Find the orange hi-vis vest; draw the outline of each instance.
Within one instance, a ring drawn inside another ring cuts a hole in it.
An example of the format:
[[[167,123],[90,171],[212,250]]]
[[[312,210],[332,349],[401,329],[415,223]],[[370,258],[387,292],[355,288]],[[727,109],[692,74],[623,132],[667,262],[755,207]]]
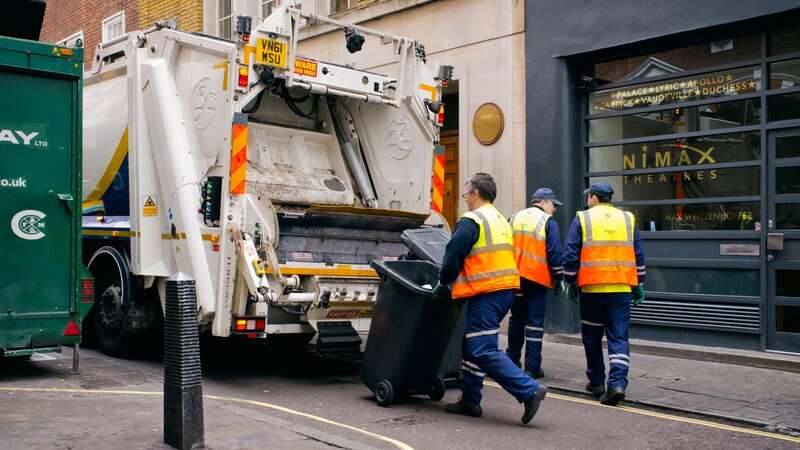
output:
[[[487,204],[475,210],[465,213],[460,217],[472,219],[479,227],[480,231],[478,239],[465,259],[463,267],[458,277],[451,287],[452,298],[457,299],[475,296],[480,294],[509,289],[519,289],[520,281],[513,250],[513,243],[511,227],[506,218],[491,204]]]
[[[600,204],[585,211],[581,211],[577,213],[582,230],[582,248],[580,258],[580,268],[578,274],[578,287],[594,285],[617,285],[638,286],[638,279],[634,246],[634,235],[635,219],[631,213],[622,211],[608,204]],[[609,287],[609,291],[614,291],[613,287]]]
[[[513,232],[513,243],[516,262],[520,276],[551,289],[554,285],[547,259],[546,244],[546,223],[552,217],[539,207],[532,207],[518,212],[512,217],[511,224]]]

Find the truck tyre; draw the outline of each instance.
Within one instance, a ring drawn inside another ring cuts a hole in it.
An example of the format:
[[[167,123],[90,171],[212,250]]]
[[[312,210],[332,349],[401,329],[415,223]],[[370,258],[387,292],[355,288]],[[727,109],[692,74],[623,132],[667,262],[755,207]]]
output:
[[[91,316],[92,328],[98,344],[103,352],[113,356],[124,356],[131,353],[133,340],[126,326],[126,314],[131,302],[132,287],[130,271],[127,261],[120,251],[110,246],[103,246],[96,251],[89,262],[88,267],[95,279],[95,303],[92,309]]]

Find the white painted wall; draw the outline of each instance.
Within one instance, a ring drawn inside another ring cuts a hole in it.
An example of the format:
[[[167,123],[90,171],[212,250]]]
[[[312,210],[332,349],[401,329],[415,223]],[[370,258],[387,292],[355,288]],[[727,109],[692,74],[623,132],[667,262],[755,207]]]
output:
[[[524,0],[439,0],[408,7],[413,1],[394,1],[407,8],[358,24],[417,39],[425,45],[430,63],[434,65],[449,64],[455,66],[455,77],[459,83],[459,140],[461,185],[472,174],[480,171],[492,174],[498,183],[498,198],[495,205],[507,216],[526,206],[525,189],[525,75],[524,34]],[[368,38],[363,50],[353,55],[346,50],[343,31],[314,35],[322,30],[315,25],[302,30],[304,38],[299,45],[299,53],[308,57],[342,64],[351,63],[360,68],[393,75],[397,70],[396,59],[389,46],[382,46],[378,40]],[[472,118],[476,109],[485,102],[492,102],[500,106],[504,114],[505,126],[501,138],[491,146],[480,145],[472,134]],[[380,12],[386,14],[386,1],[375,6],[337,15],[337,19],[346,21],[375,16],[368,8],[381,8]],[[459,211],[466,211],[463,201]]]

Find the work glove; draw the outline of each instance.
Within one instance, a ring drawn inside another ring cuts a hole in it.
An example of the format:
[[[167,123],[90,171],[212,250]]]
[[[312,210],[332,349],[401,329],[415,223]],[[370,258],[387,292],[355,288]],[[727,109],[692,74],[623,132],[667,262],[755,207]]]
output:
[[[566,289],[566,294],[567,298],[570,302],[574,304],[578,304],[580,297],[579,289],[576,283],[568,283]]]
[[[645,290],[642,284],[640,284],[632,289],[632,295],[631,306],[637,306],[645,300]]]
[[[437,282],[436,286],[432,289],[431,298],[433,300],[450,300],[451,296],[450,290],[447,285],[440,283],[442,282]]]
[[[564,282],[560,280],[555,283],[555,285],[553,291],[554,296],[561,296],[564,291]]]

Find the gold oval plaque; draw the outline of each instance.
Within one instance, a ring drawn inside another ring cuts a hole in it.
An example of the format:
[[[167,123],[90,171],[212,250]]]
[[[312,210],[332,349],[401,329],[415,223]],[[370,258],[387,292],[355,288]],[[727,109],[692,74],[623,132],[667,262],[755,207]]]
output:
[[[499,106],[493,103],[485,103],[476,109],[473,119],[473,133],[478,142],[484,145],[490,145],[496,142],[502,134],[504,127],[504,117],[502,111]]]

